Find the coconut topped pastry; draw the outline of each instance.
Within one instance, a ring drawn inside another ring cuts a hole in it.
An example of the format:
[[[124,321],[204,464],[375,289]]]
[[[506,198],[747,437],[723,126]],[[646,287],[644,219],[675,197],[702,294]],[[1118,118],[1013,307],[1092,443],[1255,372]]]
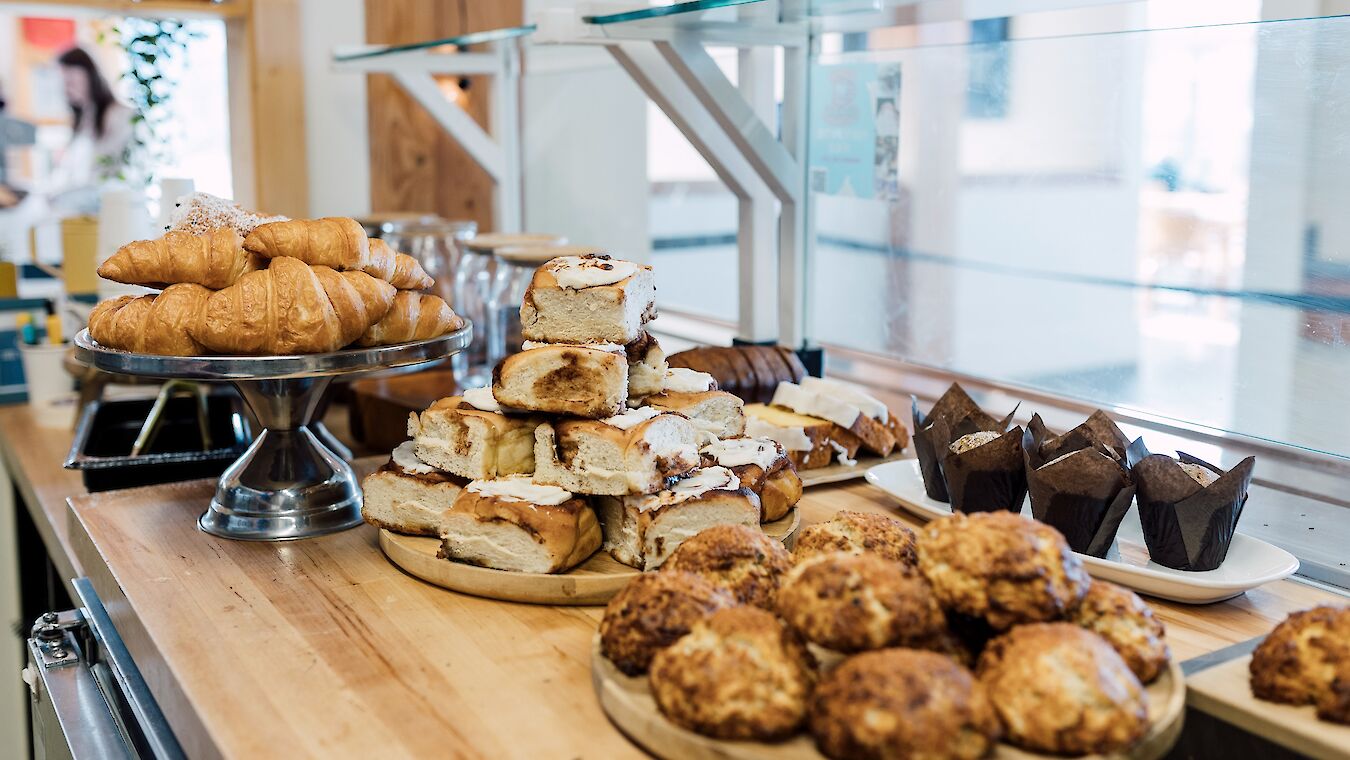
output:
[[[1216,569],[1225,559],[1248,495],[1255,459],[1249,456],[1227,471],[1183,452],[1178,452],[1178,458],[1149,452],[1141,437],[1127,448],[1127,462],[1137,487],[1136,497],[1145,540],[1152,561],[1177,570],[1204,571]]]
[[[222,227],[233,229],[241,236],[246,236],[259,226],[273,222],[289,220],[284,216],[269,216],[245,210],[232,201],[206,193],[196,192],[181,197],[176,200],[166,232],[184,232],[197,235],[203,235]]]

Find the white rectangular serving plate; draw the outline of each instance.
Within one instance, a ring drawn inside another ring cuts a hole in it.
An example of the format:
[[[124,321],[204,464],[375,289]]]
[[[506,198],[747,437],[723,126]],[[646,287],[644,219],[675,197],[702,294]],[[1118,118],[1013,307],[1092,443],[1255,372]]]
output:
[[[1191,572],[1171,569],[1150,561],[1137,511],[1133,506],[1119,527],[1115,542],[1105,559],[1078,554],[1091,575],[1132,589],[1140,593],[1187,604],[1204,604],[1225,600],[1267,583],[1287,577],[1297,571],[1300,562],[1292,554],[1269,543],[1241,533],[1235,533],[1224,563],[1213,571]],[[865,475],[868,482],[895,497],[903,508],[925,521],[952,514],[950,505],[928,498],[924,487],[917,460],[902,460],[883,464],[870,468]],[[1022,511],[1030,516],[1029,505],[1024,504]]]
[[[874,456],[859,456],[854,465],[844,465],[836,462],[824,467],[798,471],[799,476],[803,483],[804,488],[821,485],[843,482],[864,477],[871,468],[887,463],[901,460],[905,455],[901,453],[895,453],[885,458]]]

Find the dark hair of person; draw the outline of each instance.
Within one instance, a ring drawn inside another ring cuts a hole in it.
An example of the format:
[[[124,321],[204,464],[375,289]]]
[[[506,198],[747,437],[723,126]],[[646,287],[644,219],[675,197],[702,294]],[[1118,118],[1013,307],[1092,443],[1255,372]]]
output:
[[[60,65],[84,70],[87,75],[90,96],[93,106],[93,125],[95,136],[102,137],[105,131],[104,118],[107,111],[114,102],[114,96],[108,82],[100,72],[91,56],[83,48],[76,47],[68,50],[60,55],[57,60]],[[90,116],[81,105],[71,104],[74,120],[74,127],[77,132],[83,125],[86,117]]]

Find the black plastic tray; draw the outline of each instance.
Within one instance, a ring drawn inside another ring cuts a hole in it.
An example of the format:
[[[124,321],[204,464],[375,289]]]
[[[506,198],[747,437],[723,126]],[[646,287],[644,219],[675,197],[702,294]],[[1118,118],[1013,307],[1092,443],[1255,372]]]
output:
[[[184,396],[169,399],[159,431],[150,450],[136,457],[130,456],[131,448],[154,403],[153,399],[95,401],[86,406],[82,413],[65,467],[82,471],[85,487],[92,492],[218,476],[247,449],[253,438],[241,399],[233,393],[212,393],[207,400],[208,420],[215,449],[202,451],[194,398]]]

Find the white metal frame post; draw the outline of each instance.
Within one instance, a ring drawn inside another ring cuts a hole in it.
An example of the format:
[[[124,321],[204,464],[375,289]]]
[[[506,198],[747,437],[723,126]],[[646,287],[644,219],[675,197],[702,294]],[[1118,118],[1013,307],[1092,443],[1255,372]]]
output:
[[[463,147],[473,161],[486,171],[494,183],[494,230],[504,232],[520,232],[523,225],[523,181],[519,94],[520,56],[518,39],[492,42],[493,51],[449,54],[431,53],[424,50],[392,52],[382,55],[334,61],[335,71],[358,73],[380,73],[389,75],[432,116],[446,133]],[[483,128],[459,105],[446,97],[435,80],[435,74],[462,76],[487,76],[490,81],[491,96],[490,131]],[[336,49],[335,56],[379,52],[380,46],[360,46]]]
[[[599,26],[583,21],[584,10],[548,8],[534,19],[539,29],[535,42],[604,45],[654,103],[659,106],[738,198],[738,269],[740,276],[739,338],[752,341],[773,340],[793,348],[804,347],[806,197],[805,144],[805,79],[808,39],[804,24],[764,20],[690,27]],[[742,51],[738,63],[739,87],[728,79],[705,49],[707,44],[735,47]],[[773,49],[784,49],[785,81],[781,119],[774,120]],[[777,12],[773,6],[755,12]]]

